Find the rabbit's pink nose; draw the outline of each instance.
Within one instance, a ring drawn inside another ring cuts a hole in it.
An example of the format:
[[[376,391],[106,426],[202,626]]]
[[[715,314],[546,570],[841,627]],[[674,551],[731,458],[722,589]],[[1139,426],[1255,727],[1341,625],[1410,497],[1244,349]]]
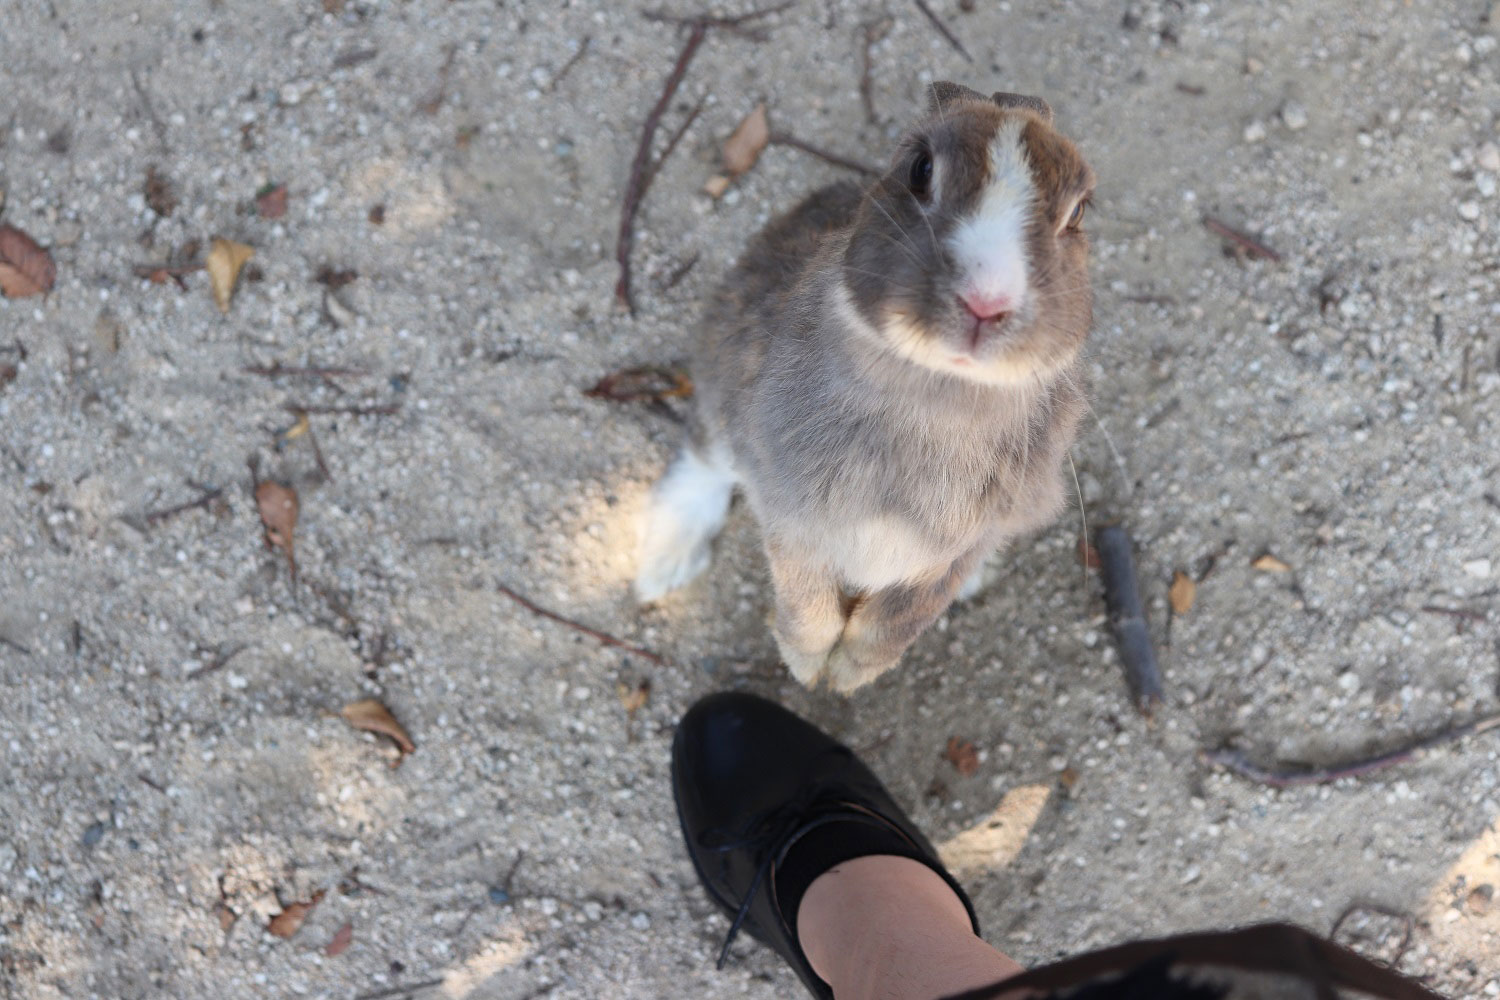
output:
[[[960,293],[959,297],[968,311],[976,318],[982,321],[1000,318],[1012,311],[1014,307],[1012,298],[1004,294],[995,294],[974,290]]]

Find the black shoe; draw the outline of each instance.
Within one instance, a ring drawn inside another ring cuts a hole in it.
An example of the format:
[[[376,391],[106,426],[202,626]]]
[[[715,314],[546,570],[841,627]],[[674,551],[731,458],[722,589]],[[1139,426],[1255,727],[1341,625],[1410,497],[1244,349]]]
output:
[[[742,693],[718,693],[700,700],[684,716],[674,738],[672,767],[674,794],[687,850],[708,893],[733,921],[717,963],[722,967],[734,938],[741,928],[785,958],[815,997],[832,1000],[832,988],[814,973],[798,943],[795,925],[797,907],[806,888],[822,873],[852,858],[879,854],[909,857],[930,867],[947,882],[964,904],[977,935],[978,923],[967,895],[938,861],[936,851],[899,808],[876,777],[848,749],[792,713],[765,699]]]

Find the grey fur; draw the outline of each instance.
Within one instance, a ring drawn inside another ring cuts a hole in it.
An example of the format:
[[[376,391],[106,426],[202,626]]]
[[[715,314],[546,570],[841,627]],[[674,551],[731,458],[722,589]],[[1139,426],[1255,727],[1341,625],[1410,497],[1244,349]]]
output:
[[[785,660],[799,680],[812,685],[825,673],[836,689],[850,691],[895,665],[908,645],[950,604],[965,578],[1007,539],[1048,522],[1064,505],[1060,469],[1085,403],[1076,355],[1089,321],[1087,282],[1076,278],[1042,300],[1032,324],[1082,326],[1033,349],[1045,362],[1024,384],[988,385],[907,361],[852,315],[878,315],[873,291],[851,292],[850,260],[893,275],[916,254],[941,289],[945,266],[941,235],[956,219],[927,218],[931,240],[911,238],[857,256],[852,249],[904,195],[887,178],[865,193],[847,182],[819,190],[756,237],[707,308],[691,365],[697,391],[691,447],[707,461],[728,462],[761,526],[776,590],[776,636]],[[906,302],[925,323],[948,315]],[[1044,336],[1027,327],[1017,331],[1025,346]],[[959,130],[959,143],[981,141]]]

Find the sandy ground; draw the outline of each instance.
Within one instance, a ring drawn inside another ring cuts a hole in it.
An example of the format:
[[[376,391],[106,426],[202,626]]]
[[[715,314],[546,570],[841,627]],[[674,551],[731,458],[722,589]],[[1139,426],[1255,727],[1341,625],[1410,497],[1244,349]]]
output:
[[[1038,808],[1025,841],[967,876],[990,941],[1028,963],[1150,932],[1286,917],[1325,931],[1354,902],[1411,915],[1415,937],[1400,966],[1458,997],[1500,994],[1500,742],[1493,731],[1363,779],[1276,792],[1206,768],[1195,752],[1229,746],[1271,763],[1328,762],[1383,749],[1496,710],[1500,697],[1500,349],[1495,208],[1500,13],[1479,0],[1181,3],[933,2],[976,58],[966,63],[906,1],[805,0],[768,20],[765,43],[714,33],[689,70],[662,136],[701,98],[703,111],[659,176],[640,218],[635,319],[612,304],[617,208],[640,129],[683,35],[614,3],[11,1],[0,29],[0,175],[5,219],[52,248],[60,279],[49,297],[0,302],[0,486],[0,992],[9,997],[356,997],[412,983],[412,997],[793,997],[800,987],[772,956],[745,940],[724,973],[711,964],[727,923],[711,911],[679,846],[666,775],[672,723],[698,694],[738,686],[780,698],[860,748],[936,841],[959,835],[1019,790]],[[697,302],[757,226],[838,168],[777,146],[717,204],[699,193],[725,136],[759,99],[778,129],[877,162],[934,77],[1045,95],[1097,169],[1095,412],[1074,452],[1089,520],[1123,518],[1132,531],[1170,694],[1152,729],[1128,707],[1096,587],[1076,562],[1077,510],[1014,550],[991,587],[919,641],[903,667],[850,699],[799,690],[778,665],[767,631],[768,585],[753,523],[737,511],[707,578],[647,613],[628,599],[636,515],[680,433],[661,413],[582,396],[604,372],[683,356]],[[220,316],[202,274],[153,285],[132,270],[216,235],[253,245],[257,272]],[[299,491],[298,580],[263,542],[248,462]],[[419,746],[406,760],[336,714],[360,697],[383,698]],[[517,607],[496,583],[664,655],[667,666],[596,642]],[[1361,910],[1340,937],[1389,958],[1403,921]],[[1281,262],[1226,256],[1204,213],[1260,236]],[[872,50],[875,124],[866,123],[857,90],[865,25],[889,14],[891,30]],[[326,475],[286,406],[393,405],[395,413],[312,415]],[[1176,570],[1202,577],[1195,607],[1169,624],[1165,592]],[[274,363],[359,368],[334,379],[244,374]],[[273,915],[324,892],[293,938],[267,933]],[[151,167],[173,187],[176,209],[162,218],[142,194]],[[253,197],[268,182],[289,186],[286,216],[260,218]],[[979,770],[964,777],[942,755],[951,736],[976,744]],[[322,265],[359,272],[331,306],[314,276]],[[199,494],[190,481],[224,489],[219,502],[151,520]],[[616,692],[652,685],[632,726]],[[1290,573],[1251,568],[1269,550]]]

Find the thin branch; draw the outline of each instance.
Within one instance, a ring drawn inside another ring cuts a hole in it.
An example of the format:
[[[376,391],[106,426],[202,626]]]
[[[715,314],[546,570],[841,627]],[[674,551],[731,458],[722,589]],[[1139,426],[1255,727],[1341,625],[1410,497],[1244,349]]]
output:
[[[32,650],[26,646],[0,633],[0,645],[12,648],[21,653],[28,656],[32,655]]]
[[[212,661],[188,673],[185,679],[194,680],[223,668],[242,652],[249,648],[250,643],[239,643],[227,651],[219,652]]]
[[[153,525],[193,509],[206,508],[214,501],[223,495],[223,489],[190,482],[189,484],[200,491],[200,496],[192,500],[169,507],[149,512],[141,516],[142,522],[147,525]]]
[[[407,994],[440,986],[444,983],[445,979],[437,978],[355,995],[354,1000],[381,1000],[385,998]]]
[[[772,144],[790,147],[812,155],[834,165],[868,176],[879,176],[880,170],[872,166],[826,150],[784,132],[773,132],[768,140]]]
[[[368,371],[356,368],[315,366],[286,366],[278,362],[269,366],[246,366],[241,368],[241,373],[266,377],[293,376],[301,376],[325,378],[336,377],[362,377],[368,375]]]
[[[959,40],[946,25],[930,8],[924,0],[913,0],[914,3],[936,29],[951,45],[957,51],[970,63],[974,62],[973,58],[967,51]]]
[[[670,137],[662,153],[651,166],[644,182],[644,188],[649,188],[654,181],[658,173],[700,113],[705,102],[705,98],[700,98],[681,124]]]
[[[569,58],[553,78],[548,88],[549,92],[554,92],[563,80],[586,55],[591,43],[591,36],[584,36],[577,51]]]
[[[357,404],[337,405],[318,405],[298,403],[289,403],[284,405],[284,409],[294,414],[302,413],[313,414],[338,414],[362,416],[381,416],[392,415],[400,411],[400,403],[361,405]]]
[[[1322,768],[1299,770],[1279,770],[1264,767],[1251,762],[1240,751],[1229,749],[1199,752],[1199,759],[1204,763],[1222,767],[1253,782],[1277,788],[1324,784],[1344,778],[1358,777],[1418,758],[1425,751],[1476,734],[1500,727],[1500,713],[1496,713],[1444,731],[1380,755]]]
[[[1446,615],[1464,621],[1472,621],[1481,622],[1486,621],[1488,616],[1485,612],[1459,608],[1452,608],[1434,605],[1425,605],[1420,609],[1424,612]]]
[[[1229,226],[1217,218],[1205,215],[1202,219],[1202,224],[1212,232],[1227,240],[1248,257],[1280,262],[1283,258],[1279,253],[1258,240]]]
[[[667,665],[667,661],[659,655],[642,647],[637,646],[563,616],[540,606],[504,584],[497,583],[495,589],[530,611],[587,635],[606,645],[620,648],[644,657],[660,665]]]
[[[420,106],[422,111],[429,115],[436,115],[446,97],[450,74],[456,56],[457,44],[449,44],[445,58],[440,68],[438,85],[434,95]]]

